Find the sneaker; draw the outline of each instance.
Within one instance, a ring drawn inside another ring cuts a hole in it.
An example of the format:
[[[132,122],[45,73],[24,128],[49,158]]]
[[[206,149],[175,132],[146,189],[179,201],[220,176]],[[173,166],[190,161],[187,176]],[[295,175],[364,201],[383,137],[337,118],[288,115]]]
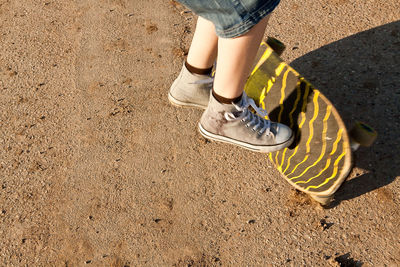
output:
[[[179,75],[172,85],[169,92],[168,97],[169,100],[173,105],[181,107],[194,107],[206,109],[208,104],[213,84],[213,79],[210,75],[205,75],[193,74],[187,70],[184,64]]]
[[[271,152],[283,149],[291,144],[294,138],[294,134],[290,128],[284,124],[272,122],[263,118],[268,115],[265,110],[256,106],[254,100],[249,98],[244,91],[241,101],[237,104],[223,104],[217,101],[212,94],[207,108],[200,119],[199,128],[201,134],[206,138],[213,140],[234,144],[253,151],[262,152]],[[250,107],[256,112],[254,113],[249,109]]]

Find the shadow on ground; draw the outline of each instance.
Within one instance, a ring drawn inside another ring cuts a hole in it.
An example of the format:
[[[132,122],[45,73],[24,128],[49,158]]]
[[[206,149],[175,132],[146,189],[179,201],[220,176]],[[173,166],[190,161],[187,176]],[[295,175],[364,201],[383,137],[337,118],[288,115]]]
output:
[[[303,56],[293,61],[291,65],[309,80],[333,102],[348,127],[358,120],[365,122],[377,130],[379,135],[377,140],[373,147],[359,149],[355,154],[355,166],[364,171],[352,174],[350,179],[341,187],[335,196],[336,200],[334,206],[344,200],[352,199],[391,183],[400,175],[400,158],[399,154],[400,144],[400,34],[400,21],[398,21],[365,31],[351,36],[322,47]]]

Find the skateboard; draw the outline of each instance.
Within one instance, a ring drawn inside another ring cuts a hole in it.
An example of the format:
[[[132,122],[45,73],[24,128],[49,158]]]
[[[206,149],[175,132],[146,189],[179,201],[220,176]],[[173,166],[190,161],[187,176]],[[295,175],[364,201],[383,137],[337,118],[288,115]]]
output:
[[[294,132],[295,138],[291,146],[280,151],[269,153],[268,157],[286,180],[297,189],[306,193],[322,205],[328,205],[331,201],[334,194],[345,180],[352,168],[352,149],[356,150],[360,145],[371,146],[377,135],[376,131],[364,123],[357,122],[352,130],[348,131],[339,113],[334,106],[323,93],[316,88],[295,70],[281,59],[280,55],[284,49],[284,45],[276,39],[270,38],[265,42],[261,43],[253,70],[246,83],[245,90],[248,96],[254,99],[257,104],[268,111],[268,119],[288,125]]]

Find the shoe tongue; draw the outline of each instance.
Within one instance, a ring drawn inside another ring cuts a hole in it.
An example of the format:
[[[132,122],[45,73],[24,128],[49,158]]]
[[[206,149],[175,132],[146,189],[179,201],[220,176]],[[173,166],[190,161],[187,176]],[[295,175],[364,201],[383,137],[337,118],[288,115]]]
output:
[[[243,113],[244,112],[246,111],[243,110],[238,110],[235,106],[242,107],[246,104],[245,102],[245,98],[243,94],[242,97],[237,102],[232,105],[234,107],[232,112],[231,112],[236,118],[240,117]]]
[[[270,131],[274,134],[275,137],[277,135],[278,129],[277,130],[278,124],[276,123],[271,123],[270,127]]]
[[[243,111],[236,111],[238,110],[234,111],[233,110],[232,114],[236,119],[240,117],[243,113]]]

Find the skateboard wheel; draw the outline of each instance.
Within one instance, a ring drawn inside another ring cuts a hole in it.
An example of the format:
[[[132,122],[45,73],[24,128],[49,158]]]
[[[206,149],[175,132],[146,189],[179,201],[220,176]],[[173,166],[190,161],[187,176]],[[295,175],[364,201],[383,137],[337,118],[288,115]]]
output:
[[[284,51],[286,47],[282,42],[277,39],[272,37],[268,37],[267,42],[267,44],[279,55],[277,56],[281,56]]]
[[[377,132],[371,127],[364,123],[360,122],[356,122],[349,134],[351,139],[351,146],[357,148],[358,148],[359,145],[367,147],[371,146],[373,144],[377,137]]]
[[[326,206],[330,204],[332,202],[333,196],[322,196],[314,195],[310,195],[315,201],[319,202],[322,206]]]

